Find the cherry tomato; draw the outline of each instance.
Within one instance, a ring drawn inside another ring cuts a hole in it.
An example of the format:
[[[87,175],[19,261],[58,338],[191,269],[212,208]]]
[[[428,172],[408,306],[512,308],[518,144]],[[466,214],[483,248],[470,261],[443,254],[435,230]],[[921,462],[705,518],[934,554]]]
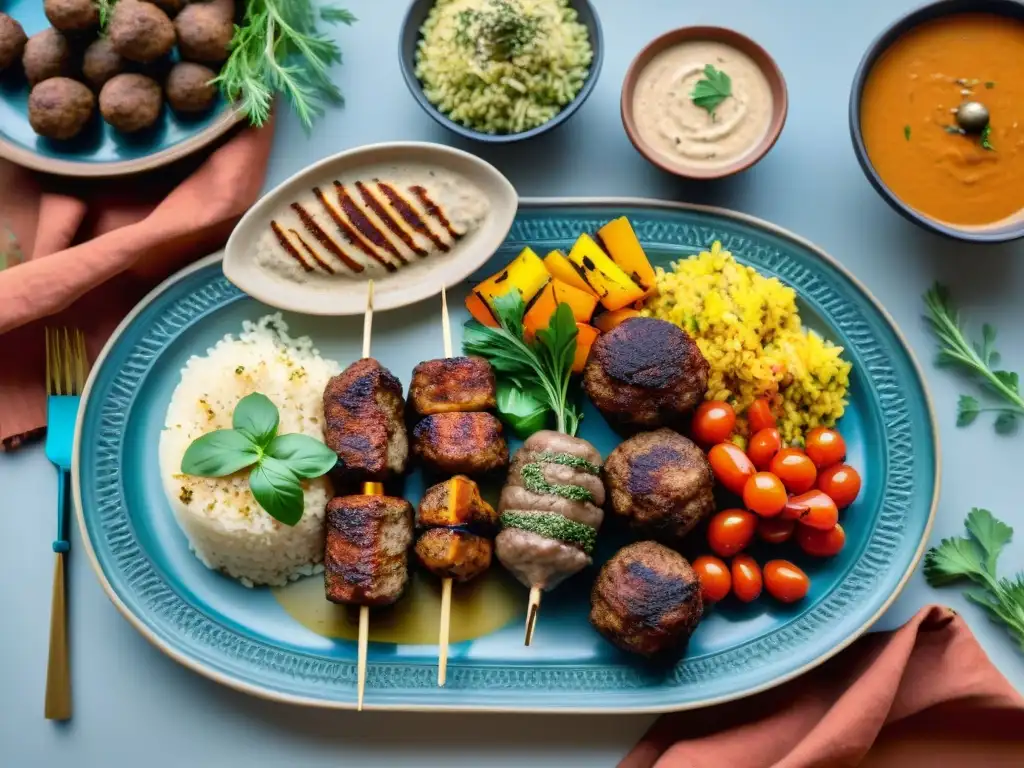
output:
[[[704,445],[713,445],[727,440],[735,427],[736,415],[732,406],[724,401],[706,401],[699,406],[694,414],[691,426],[691,433],[694,440]]]
[[[773,518],[763,518],[758,521],[757,528],[757,533],[760,539],[769,543],[776,544],[782,543],[790,539],[793,534],[796,527],[795,521],[783,519],[779,517]]]
[[[717,602],[727,597],[732,587],[732,577],[729,567],[721,559],[711,556],[700,556],[691,564],[698,576],[701,586],[702,599],[708,603]]]
[[[772,517],[779,514],[787,504],[787,496],[785,488],[780,479],[770,472],[759,472],[747,480],[743,492],[743,500],[746,508],[764,517]]]
[[[807,526],[799,526],[796,535],[796,541],[804,552],[815,557],[831,557],[837,555],[844,547],[846,538],[844,529],[837,523],[832,529],[821,530]]]
[[[799,601],[807,595],[810,585],[810,580],[806,573],[789,561],[783,560],[772,560],[765,564],[763,572],[764,585],[770,595],[783,603],[791,603]]]
[[[723,486],[737,495],[741,495],[747,480],[756,473],[756,469],[744,451],[733,443],[725,442],[716,445],[709,451],[708,458],[717,481]]]
[[[749,603],[756,599],[761,593],[763,585],[763,579],[760,567],[753,558],[747,555],[739,555],[733,558],[731,565],[732,585],[733,592],[740,601]]]
[[[753,539],[757,523],[757,519],[755,515],[744,510],[736,509],[730,509],[718,513],[711,518],[708,529],[708,542],[712,550],[717,554],[723,557],[729,557],[743,550]]]
[[[774,428],[767,428],[759,431],[751,437],[747,450],[748,455],[757,469],[761,471],[767,471],[773,459],[782,448],[782,442],[778,430]]]
[[[846,448],[844,440],[837,430],[819,427],[811,430],[806,437],[805,451],[819,470],[844,461],[846,456]]]
[[[828,530],[834,527],[838,521],[838,508],[832,499],[820,490],[813,490],[806,493],[791,497],[785,505],[782,515],[785,519],[796,520],[802,524],[821,530]]]
[[[814,487],[817,471],[814,464],[804,452],[795,448],[784,448],[777,453],[770,463],[770,471],[781,479],[789,493],[800,494],[810,490]]]
[[[858,496],[861,488],[861,479],[858,472],[851,466],[844,464],[836,464],[822,471],[819,475],[817,483],[818,488],[830,496],[840,509],[850,506]]]
[[[767,399],[762,398],[754,401],[748,408],[746,414],[751,435],[765,429],[776,427],[776,420],[772,412],[770,404]]]

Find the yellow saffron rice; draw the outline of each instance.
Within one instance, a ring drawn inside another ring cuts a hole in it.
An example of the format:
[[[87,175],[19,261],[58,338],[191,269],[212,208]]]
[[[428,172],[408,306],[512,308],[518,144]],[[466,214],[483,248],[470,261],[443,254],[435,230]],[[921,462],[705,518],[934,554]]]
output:
[[[843,349],[802,326],[795,300],[795,291],[774,278],[765,277],[752,268],[740,264],[716,241],[711,250],[673,264],[671,271],[657,268],[658,295],[647,303],[644,314],[668,320],[680,326],[693,337],[709,363],[711,371],[706,399],[729,401],[740,416],[738,432],[746,434],[745,410],[755,399],[764,397],[771,401],[784,442],[800,445],[807,430],[817,426],[833,426],[845,410],[851,364],[840,357]]]

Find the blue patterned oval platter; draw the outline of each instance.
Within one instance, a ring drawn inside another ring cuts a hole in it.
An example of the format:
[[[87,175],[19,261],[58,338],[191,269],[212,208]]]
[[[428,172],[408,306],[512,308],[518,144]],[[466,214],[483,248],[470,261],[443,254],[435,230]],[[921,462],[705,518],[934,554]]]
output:
[[[842,267],[811,244],[761,221],[725,211],[645,200],[524,200],[508,240],[477,277],[493,273],[527,244],[540,253],[570,246],[577,236],[621,215],[629,216],[652,261],[661,266],[706,249],[717,239],[741,261],[796,288],[803,323],[840,345],[853,365],[849,406],[841,423],[851,463],[862,471],[864,491],[844,516],[848,544],[838,557],[806,565],[813,584],[808,598],[792,606],[764,599],[746,606],[725,601],[707,613],[680,660],[659,668],[640,663],[608,645],[588,624],[589,591],[598,569],[590,568],[545,597],[532,648],[522,646],[527,593],[497,567],[477,582],[455,592],[447,686],[439,689],[436,678],[439,585],[416,573],[407,596],[393,609],[372,612],[366,708],[555,712],[650,712],[686,709],[742,697],[788,680],[829,658],[869,628],[895,599],[922,555],[938,495],[938,449],[930,400],[915,361],[888,315]],[[326,707],[355,708],[356,646],[351,614],[324,601],[322,579],[313,577],[281,589],[250,589],[207,569],[192,555],[163,492],[157,446],[167,407],[185,361],[243,324],[274,311],[246,296],[225,279],[217,254],[172,277],[145,299],[117,330],[94,368],[77,426],[75,501],[88,551],[106,592],[129,621],[157,646],[186,666],[225,684],[267,698]],[[438,299],[375,316],[372,352],[407,385],[414,364],[443,354]],[[360,355],[362,319],[285,315],[292,335],[309,334],[323,355],[345,365]],[[588,402],[580,434],[607,455],[618,441],[599,413]],[[466,285],[448,293],[455,339],[468,315],[461,309]],[[405,497],[417,503],[423,484],[416,471],[405,481]],[[606,535],[594,559],[600,564],[623,542]]]

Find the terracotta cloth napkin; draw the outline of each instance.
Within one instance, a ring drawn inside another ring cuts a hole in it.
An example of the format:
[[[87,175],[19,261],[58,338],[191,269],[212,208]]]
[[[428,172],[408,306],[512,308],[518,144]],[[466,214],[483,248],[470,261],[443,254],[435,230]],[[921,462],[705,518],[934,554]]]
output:
[[[868,635],[818,669],[777,689],[747,699],[692,712],[676,713],[662,717],[620,764],[620,768],[824,768],[851,766],[875,768],[945,768],[1019,768],[1024,765],[1024,700],[991,663],[961,617],[944,607],[923,608],[909,623],[894,632]]]
[[[45,425],[45,325],[79,327],[86,335],[90,360],[94,358],[119,321],[158,282],[187,263],[222,247],[237,220],[256,201],[263,184],[273,134],[271,125],[261,129],[243,128],[209,153],[141,177],[99,181],[42,177],[0,160],[0,445],[10,448]]]

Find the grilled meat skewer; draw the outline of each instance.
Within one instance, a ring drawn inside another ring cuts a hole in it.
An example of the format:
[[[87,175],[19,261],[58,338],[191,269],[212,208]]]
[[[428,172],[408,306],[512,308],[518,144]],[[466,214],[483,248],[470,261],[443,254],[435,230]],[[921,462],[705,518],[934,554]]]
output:
[[[493,414],[481,412],[462,413],[447,412],[428,415],[413,428],[412,451],[417,460],[429,470],[442,474],[462,473],[469,475],[483,474],[506,466],[508,462],[508,448],[501,423]]]
[[[430,572],[442,579],[451,579],[462,584],[471,580],[490,568],[493,548],[491,538],[498,527],[498,516],[490,505],[482,499],[477,484],[465,476],[455,476],[449,480],[431,487],[426,492],[419,506],[416,519],[417,527],[426,529],[417,542],[415,551],[420,562]]]
[[[463,413],[487,411],[496,409],[496,377],[490,363],[480,357],[452,357],[422,362],[414,369],[409,392],[409,400],[413,410],[419,417],[442,413],[459,412]]]
[[[380,481],[393,474],[398,475],[404,471],[408,455],[408,438],[404,421],[404,405],[401,382],[374,358],[366,357],[354,363],[328,382],[324,395],[325,428],[326,444],[337,453],[340,461],[338,472],[342,479],[352,481]]]

